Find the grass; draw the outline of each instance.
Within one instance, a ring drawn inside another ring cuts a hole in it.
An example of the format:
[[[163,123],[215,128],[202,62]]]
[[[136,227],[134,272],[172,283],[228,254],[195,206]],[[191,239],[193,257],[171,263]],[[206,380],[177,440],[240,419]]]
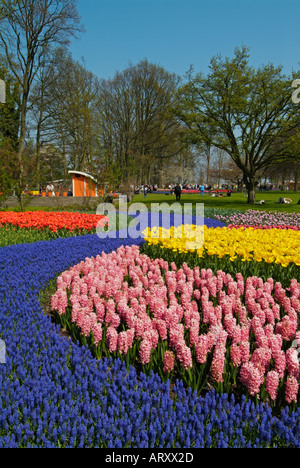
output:
[[[300,199],[300,192],[283,192],[277,191],[275,192],[256,192],[256,205],[249,205],[244,193],[233,193],[231,197],[212,197],[206,194],[202,198],[200,194],[183,194],[181,198],[181,206],[185,203],[204,203],[206,209],[217,209],[237,211],[246,211],[250,209],[272,211],[291,212],[300,213],[300,205],[297,204]],[[176,200],[175,195],[169,195],[153,193],[148,195],[145,199],[143,195],[135,195],[132,203],[143,203],[150,209],[152,203],[161,203],[173,204]],[[52,207],[26,207],[25,211],[73,211],[93,214],[96,212],[90,207],[86,207],[74,204],[73,206],[67,206],[62,208]],[[282,205],[277,203],[280,197],[289,198],[293,201],[290,205]],[[0,208],[0,211],[20,211],[19,207],[13,208]],[[262,200],[266,202],[262,205],[258,203]],[[114,204],[118,207],[117,200]]]
[[[204,203],[205,208],[212,208],[232,210],[246,211],[250,209],[272,211],[291,212],[300,213],[300,205],[297,204],[300,197],[300,192],[256,192],[256,205],[249,205],[244,193],[233,193],[231,197],[212,197],[206,194],[202,198],[200,194],[183,194],[181,198],[181,206],[185,203]],[[145,199],[143,195],[135,195],[132,203],[143,203],[150,208],[152,203],[167,203],[172,205],[176,200],[174,195],[157,194],[153,193],[148,195]],[[278,204],[279,197],[290,198],[293,202],[289,205],[285,204],[285,205]],[[266,202],[262,205],[258,203],[262,200]]]

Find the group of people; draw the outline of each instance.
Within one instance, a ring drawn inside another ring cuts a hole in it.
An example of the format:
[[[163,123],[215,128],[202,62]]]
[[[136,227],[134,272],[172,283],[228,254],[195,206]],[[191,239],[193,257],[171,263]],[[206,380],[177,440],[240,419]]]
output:
[[[174,192],[174,193],[176,197],[176,201],[180,201],[181,200],[182,188],[182,187],[178,182],[174,188],[174,191],[172,188],[171,194],[173,190]],[[200,191],[202,198],[204,195],[205,191],[205,187],[202,183],[202,185],[200,185],[198,189]]]
[[[171,195],[175,194],[177,202],[181,200],[182,190],[195,190],[199,191],[202,198],[207,190],[211,196],[224,196],[220,193],[212,193],[212,185],[205,186],[204,184],[200,184],[190,185],[182,184],[176,183],[178,184],[169,184],[168,186],[164,185],[163,188],[165,190],[169,190]],[[143,185],[135,187],[135,194],[143,194],[145,199],[148,193],[154,192],[158,190],[157,184],[153,185],[148,185]],[[227,196],[231,196],[232,190],[231,191],[227,185]]]
[[[204,187],[204,190],[210,191],[212,188],[212,186],[211,185],[197,184],[179,184],[182,190],[192,190],[201,191],[201,187]],[[164,189],[169,189],[174,192],[175,190],[176,184],[169,184],[168,187],[164,185],[163,188]]]
[[[135,186],[135,194],[140,194],[140,193],[144,194],[145,199],[147,195],[147,193],[151,193],[157,191],[158,189],[158,188],[157,184],[151,185],[152,184],[148,185],[145,184],[140,186]]]

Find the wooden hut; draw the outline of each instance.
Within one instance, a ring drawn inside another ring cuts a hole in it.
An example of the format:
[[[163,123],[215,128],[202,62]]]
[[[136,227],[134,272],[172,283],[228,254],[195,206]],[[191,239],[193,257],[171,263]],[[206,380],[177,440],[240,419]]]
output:
[[[69,171],[69,174],[72,175],[72,192],[74,197],[96,197],[100,195],[100,193],[98,190],[98,186],[96,181],[92,175],[83,172],[77,171]]]

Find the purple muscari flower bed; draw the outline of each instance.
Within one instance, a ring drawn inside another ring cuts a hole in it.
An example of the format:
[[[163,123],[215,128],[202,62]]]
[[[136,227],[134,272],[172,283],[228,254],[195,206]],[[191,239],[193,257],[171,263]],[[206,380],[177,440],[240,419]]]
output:
[[[160,226],[168,228],[168,224],[178,226],[184,224],[193,224],[202,225],[203,223],[209,228],[224,227],[227,225],[221,220],[206,218],[204,219],[199,216],[194,215],[190,215],[183,213],[181,215],[172,213],[168,216],[164,213],[152,213],[134,215],[139,217],[139,221],[146,224],[150,227],[156,227],[159,222]]]
[[[50,317],[44,315],[39,300],[40,293],[57,275],[88,257],[117,249],[121,244],[131,245],[134,241],[114,239],[100,240],[95,234],[81,237],[0,248],[0,337],[6,344],[6,363],[0,364],[0,448],[23,447],[101,447],[115,448],[134,447],[182,448],[203,447],[270,447],[277,446],[300,447],[300,409],[290,415],[287,409],[277,418],[273,416],[270,408],[243,400],[238,402],[226,395],[218,396],[213,391],[202,397],[185,388],[179,380],[170,395],[170,383],[162,383],[157,375],[138,375],[134,368],[127,372],[119,360],[95,360],[89,350],[64,338],[58,333],[59,327],[52,323]],[[144,242],[137,239],[136,244]]]

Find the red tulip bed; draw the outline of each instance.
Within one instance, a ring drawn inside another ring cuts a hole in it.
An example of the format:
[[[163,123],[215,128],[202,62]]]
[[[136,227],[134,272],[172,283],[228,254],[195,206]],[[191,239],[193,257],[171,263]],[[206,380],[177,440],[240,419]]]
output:
[[[20,244],[33,243],[39,241],[44,241],[53,239],[71,237],[95,233],[98,225],[106,229],[108,228],[108,219],[104,216],[89,214],[66,212],[53,212],[34,211],[25,213],[17,212],[0,212],[0,247],[16,244]]]
[[[0,212],[0,228],[6,226],[12,226],[19,229],[27,229],[48,230],[52,233],[58,233],[64,231],[82,233],[86,232],[90,233],[95,232],[98,224],[104,227],[108,221],[106,217],[98,215],[85,214],[81,213],[63,212],[52,212],[35,211],[31,212]]]

